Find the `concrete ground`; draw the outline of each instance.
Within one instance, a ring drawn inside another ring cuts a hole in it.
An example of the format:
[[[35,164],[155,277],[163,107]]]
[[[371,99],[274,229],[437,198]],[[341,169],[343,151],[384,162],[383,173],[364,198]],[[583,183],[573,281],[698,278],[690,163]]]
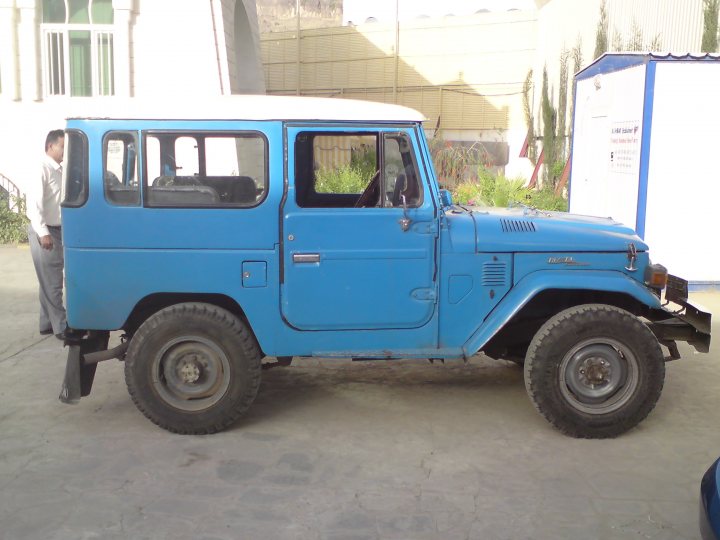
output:
[[[636,429],[614,440],[575,440],[557,433],[533,408],[525,393],[521,369],[480,356],[467,363],[431,364],[424,361],[365,363],[324,360],[295,360],[291,367],[265,371],[259,395],[250,413],[231,430],[211,436],[177,436],[157,428],[138,412],[127,395],[120,361],[100,364],[92,395],[71,407],[57,400],[67,352],[55,338],[37,335],[35,278],[28,250],[0,247],[0,539],[335,539],[698,539],[698,491],[702,474],[720,453],[720,354],[717,323],[712,354],[700,355],[681,345],[682,360],[668,364],[665,390],[654,412]],[[696,299],[720,313],[720,295],[707,294]]]

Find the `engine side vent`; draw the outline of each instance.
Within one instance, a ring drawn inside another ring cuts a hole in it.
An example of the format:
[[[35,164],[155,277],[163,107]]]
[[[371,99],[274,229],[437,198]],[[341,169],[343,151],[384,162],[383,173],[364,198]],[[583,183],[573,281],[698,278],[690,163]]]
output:
[[[487,262],[483,264],[482,283],[483,286],[494,287],[502,287],[506,286],[507,265],[503,262]]]
[[[501,225],[503,232],[535,232],[536,230],[534,223],[530,221],[511,219],[501,219]]]

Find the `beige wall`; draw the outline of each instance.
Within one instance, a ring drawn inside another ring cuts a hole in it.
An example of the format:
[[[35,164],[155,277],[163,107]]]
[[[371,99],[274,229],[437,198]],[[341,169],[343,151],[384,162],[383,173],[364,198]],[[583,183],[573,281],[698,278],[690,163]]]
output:
[[[377,23],[301,31],[299,40],[294,32],[267,33],[261,36],[261,50],[268,93],[336,96],[402,104],[420,110],[428,119],[426,126],[432,134],[437,125],[445,138],[454,140],[506,142],[524,137],[525,132],[521,93],[525,76],[535,60],[536,28],[536,11],[491,13],[436,19],[419,19],[400,23],[396,44],[395,24]]]
[[[440,126],[445,129],[472,131],[513,128],[524,121],[516,112],[525,75],[533,62],[536,37],[535,13],[514,12],[484,14],[458,18],[420,20],[401,24],[396,56],[395,25],[377,23],[355,26],[302,31],[299,42],[294,32],[263,34],[260,40],[268,93],[327,95],[364,98],[408,105],[421,110],[434,127],[440,116]]]

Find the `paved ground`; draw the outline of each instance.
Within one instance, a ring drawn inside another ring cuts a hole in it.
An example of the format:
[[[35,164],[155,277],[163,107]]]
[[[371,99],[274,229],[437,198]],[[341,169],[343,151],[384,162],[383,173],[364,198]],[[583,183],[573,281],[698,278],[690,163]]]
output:
[[[695,355],[683,346],[684,360],[668,364],[666,387],[657,408],[639,428],[613,441],[574,440],[557,433],[536,413],[525,394],[521,370],[511,365],[477,358],[466,365],[460,362],[431,365],[427,362],[359,363],[328,361],[295,361],[291,367],[266,371],[258,398],[248,416],[229,432],[203,437],[176,436],[155,427],[136,410],[126,393],[120,361],[101,363],[92,395],[76,406],[64,406],[57,400],[66,353],[53,337],[42,339],[36,332],[35,284],[29,251],[0,247],[0,539],[324,539],[697,539],[697,504],[699,481],[704,471],[720,453],[720,351],[717,337],[711,355]],[[720,315],[720,295],[706,295],[699,299]]]

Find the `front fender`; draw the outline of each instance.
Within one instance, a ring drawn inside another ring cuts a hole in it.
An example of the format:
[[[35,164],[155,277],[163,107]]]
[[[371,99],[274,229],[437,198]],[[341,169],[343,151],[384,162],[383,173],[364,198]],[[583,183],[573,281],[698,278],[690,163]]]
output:
[[[543,270],[529,274],[522,278],[491,312],[462,347],[466,358],[476,353],[498,332],[534,297],[542,291],[554,289],[570,289],[600,291],[626,294],[651,308],[661,308],[660,300],[645,286],[621,272],[593,270]]]

